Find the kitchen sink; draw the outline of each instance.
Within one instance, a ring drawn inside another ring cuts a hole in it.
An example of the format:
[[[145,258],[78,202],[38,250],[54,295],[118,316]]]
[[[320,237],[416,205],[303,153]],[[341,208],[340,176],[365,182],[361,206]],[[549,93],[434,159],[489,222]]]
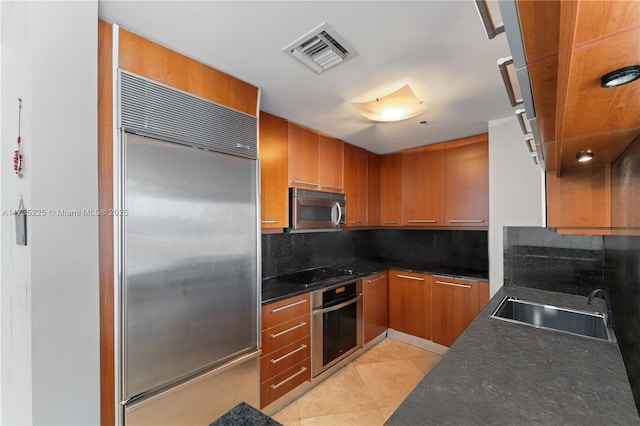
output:
[[[613,332],[606,325],[606,314],[561,308],[518,299],[507,296],[502,301],[491,317],[497,319],[549,330],[595,339],[613,342],[615,338]]]

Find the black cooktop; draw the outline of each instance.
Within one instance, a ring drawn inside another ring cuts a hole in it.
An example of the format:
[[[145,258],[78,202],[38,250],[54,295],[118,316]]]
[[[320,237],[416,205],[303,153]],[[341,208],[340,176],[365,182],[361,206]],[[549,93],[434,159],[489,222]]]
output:
[[[331,278],[356,274],[352,269],[336,269],[328,267],[318,267],[285,275],[278,277],[278,280],[292,282],[294,283],[307,285],[326,280]]]

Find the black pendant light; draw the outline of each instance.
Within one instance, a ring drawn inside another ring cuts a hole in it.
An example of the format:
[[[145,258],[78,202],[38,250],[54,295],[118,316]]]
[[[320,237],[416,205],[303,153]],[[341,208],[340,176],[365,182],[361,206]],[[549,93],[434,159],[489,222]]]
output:
[[[613,71],[602,76],[601,81],[601,87],[608,88],[620,86],[634,81],[640,78],[640,65],[634,65],[632,66],[624,67]]]

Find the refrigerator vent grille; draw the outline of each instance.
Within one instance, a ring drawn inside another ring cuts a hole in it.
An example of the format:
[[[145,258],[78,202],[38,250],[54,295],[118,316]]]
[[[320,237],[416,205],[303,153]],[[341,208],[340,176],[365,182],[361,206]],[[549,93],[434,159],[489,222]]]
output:
[[[186,145],[199,147],[243,157],[257,158],[257,118],[249,115],[130,73],[120,70],[120,124],[126,130],[136,133]]]

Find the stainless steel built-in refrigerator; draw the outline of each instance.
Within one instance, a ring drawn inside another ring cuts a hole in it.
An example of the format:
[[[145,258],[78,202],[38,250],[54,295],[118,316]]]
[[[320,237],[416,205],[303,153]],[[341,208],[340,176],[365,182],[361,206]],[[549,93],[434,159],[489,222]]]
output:
[[[121,354],[121,398],[124,424],[207,424],[241,401],[257,406],[259,402],[258,297],[258,253],[257,160],[163,140],[143,135],[122,132],[122,206],[126,215],[122,217]]]

